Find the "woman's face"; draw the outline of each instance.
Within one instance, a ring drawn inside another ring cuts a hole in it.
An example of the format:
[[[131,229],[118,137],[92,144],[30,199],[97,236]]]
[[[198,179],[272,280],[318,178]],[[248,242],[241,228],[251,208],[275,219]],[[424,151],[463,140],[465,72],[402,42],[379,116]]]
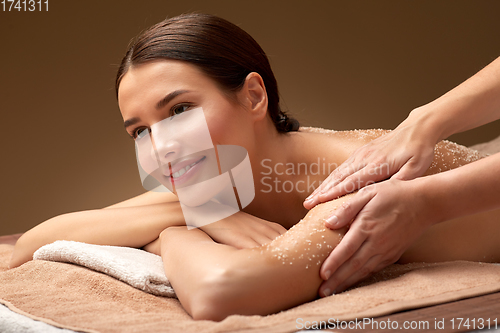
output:
[[[238,145],[248,149],[252,135],[251,116],[243,106],[230,99],[224,94],[213,80],[209,78],[193,65],[178,61],[160,60],[131,67],[124,76],[119,87],[118,100],[127,132],[136,140],[139,161],[145,171],[152,174],[172,191],[208,180],[220,174],[213,146],[218,145]],[[206,191],[215,190],[211,185]]]

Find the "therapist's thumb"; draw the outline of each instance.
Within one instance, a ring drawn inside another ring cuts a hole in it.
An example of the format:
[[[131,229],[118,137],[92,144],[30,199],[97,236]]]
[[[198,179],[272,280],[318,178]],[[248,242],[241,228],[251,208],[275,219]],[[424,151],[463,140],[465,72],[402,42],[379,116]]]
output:
[[[423,172],[421,166],[420,166],[415,163],[410,162],[406,163],[400,170],[391,177],[391,179],[402,180],[411,180],[417,178],[417,177],[422,175],[425,171],[424,169]]]
[[[366,204],[368,202],[369,202],[373,195],[373,191],[370,191],[370,186],[364,188],[357,193],[353,196],[347,201],[343,203],[335,209],[332,213],[325,221],[325,226],[331,229],[337,229],[342,228],[346,226],[351,223]]]
[[[428,157],[423,155],[419,158],[415,157],[410,158],[401,168],[401,169],[392,176],[391,179],[402,180],[411,180],[421,176],[427,171],[431,164],[434,156],[433,149]]]

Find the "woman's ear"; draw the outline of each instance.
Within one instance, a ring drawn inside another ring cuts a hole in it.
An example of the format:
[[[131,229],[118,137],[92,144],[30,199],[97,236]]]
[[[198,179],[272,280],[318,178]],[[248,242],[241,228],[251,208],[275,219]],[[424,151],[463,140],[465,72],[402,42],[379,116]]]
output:
[[[268,102],[267,97],[267,92],[262,78],[257,72],[252,72],[247,75],[243,88],[241,92],[243,96],[245,104],[256,118],[260,119],[265,117],[267,113]]]

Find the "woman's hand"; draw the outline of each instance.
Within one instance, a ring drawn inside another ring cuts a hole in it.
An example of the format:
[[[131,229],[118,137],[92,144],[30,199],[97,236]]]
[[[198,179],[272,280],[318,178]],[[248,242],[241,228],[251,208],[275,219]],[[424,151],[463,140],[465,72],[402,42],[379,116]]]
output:
[[[409,119],[402,123],[395,130],[384,135],[359,148],[342,164],[329,175],[325,180],[304,202],[304,207],[310,209],[319,203],[326,202],[366,186],[390,178],[408,180],[421,176],[429,167],[433,159],[436,140],[433,135],[425,135],[419,127],[413,124]]]
[[[218,243],[229,245],[239,249],[257,247],[268,243],[277,237],[286,232],[286,229],[278,223],[270,222],[240,211],[233,215],[224,219],[199,228],[203,231]]]
[[[157,255],[161,255],[161,241],[159,236],[158,238],[146,245],[142,248],[142,249],[146,251]]]
[[[277,223],[267,221],[243,212],[239,212],[224,219],[204,226],[199,228],[212,238],[215,242],[232,246],[239,249],[256,247],[266,244],[287,231],[284,227]],[[160,237],[143,247],[145,251],[159,255],[161,255],[161,242]]]
[[[435,221],[423,186],[420,185],[425,177],[410,181],[402,181],[393,179],[365,187],[357,193],[351,199],[335,210],[335,224],[325,223],[328,228],[337,229],[345,226],[352,222],[345,236],[324,262],[320,271],[321,277],[326,281],[321,285],[319,294],[323,296],[329,295],[333,292],[340,292],[353,285],[369,275],[397,261],[416,239]]]

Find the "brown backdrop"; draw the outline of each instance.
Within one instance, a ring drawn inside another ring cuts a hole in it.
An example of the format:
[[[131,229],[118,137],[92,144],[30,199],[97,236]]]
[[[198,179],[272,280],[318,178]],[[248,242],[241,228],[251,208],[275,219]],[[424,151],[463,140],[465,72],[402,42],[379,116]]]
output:
[[[137,172],[133,142],[125,133],[113,91],[114,73],[130,39],[143,29],[169,16],[194,11],[213,13],[234,22],[250,33],[262,46],[269,56],[280,85],[284,106],[306,125],[338,129],[371,128],[393,128],[414,108],[432,100],[458,84],[500,55],[500,1],[318,1],[180,1],[153,0],[141,1],[50,0],[48,12],[0,12],[0,106],[3,144],[1,170],[0,235],[24,231],[53,216],[67,212],[103,207],[143,192]],[[460,143],[468,145],[492,139],[500,133],[499,122],[451,138]]]

